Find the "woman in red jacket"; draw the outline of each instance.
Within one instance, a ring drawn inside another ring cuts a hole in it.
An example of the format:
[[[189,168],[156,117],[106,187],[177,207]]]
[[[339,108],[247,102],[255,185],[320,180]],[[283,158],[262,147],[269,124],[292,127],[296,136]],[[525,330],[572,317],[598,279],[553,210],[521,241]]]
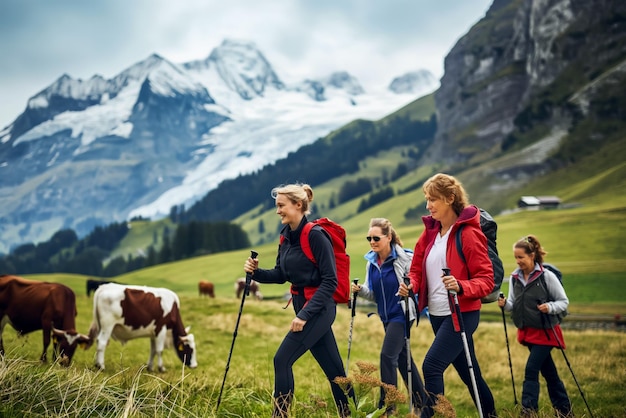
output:
[[[481,299],[492,291],[494,286],[493,271],[487,248],[487,240],[480,227],[480,210],[475,206],[469,204],[467,195],[461,183],[453,176],[439,173],[428,179],[423,186],[429,216],[423,216],[425,228],[416,244],[410,272],[411,287],[418,295],[418,307],[420,311],[428,307],[431,325],[435,334],[435,338],[423,361],[423,374],[427,397],[421,417],[431,417],[438,395],[444,395],[443,373],[452,363],[474,399],[474,393],[454,305],[454,300],[449,291],[457,292],[463,322],[484,417],[497,416],[493,396],[481,373],[475,354],[472,336],[478,325],[480,317]],[[461,233],[462,247],[468,264],[464,263],[455,246],[455,235],[460,225],[464,225]],[[402,297],[408,294],[409,287],[401,284],[399,292]],[[445,277],[442,273],[443,268],[449,268],[451,273]]]

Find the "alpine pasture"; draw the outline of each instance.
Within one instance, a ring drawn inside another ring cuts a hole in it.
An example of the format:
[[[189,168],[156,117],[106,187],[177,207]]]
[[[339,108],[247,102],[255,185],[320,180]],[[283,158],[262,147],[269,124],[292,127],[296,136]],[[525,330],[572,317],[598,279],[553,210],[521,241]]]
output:
[[[149,351],[149,339],[133,340],[124,345],[112,340],[106,352],[107,369],[98,373],[93,367],[95,350],[77,351],[71,367],[66,369],[54,364],[42,365],[37,361],[41,345],[41,331],[19,337],[10,326],[5,327],[4,340],[6,355],[0,362],[0,415],[7,417],[30,416],[130,416],[216,417],[221,416],[261,417],[270,416],[273,375],[272,359],[293,315],[292,307],[283,310],[287,285],[260,285],[265,298],[262,302],[248,296],[244,305],[219,411],[215,410],[241,304],[235,297],[234,281],[243,275],[242,268],[249,249],[194,258],[145,269],[114,278],[117,282],[167,287],[180,294],[182,319],[196,337],[199,367],[194,370],[184,368],[172,349],[164,354],[166,373],[153,374],[144,370]],[[570,301],[570,315],[565,321],[584,321],[588,318],[610,318],[626,315],[626,300],[622,287],[626,265],[620,232],[626,225],[621,197],[564,210],[525,212],[496,216],[499,226],[499,247],[507,273],[513,270],[511,245],[519,237],[529,233],[538,235],[549,254],[545,259],[561,267]],[[595,417],[626,416],[622,398],[626,390],[626,333],[609,329],[603,330],[565,331],[566,355]],[[519,416],[514,401],[501,313],[495,304],[483,305],[483,319],[475,335],[476,350],[481,368],[494,393],[500,416]],[[336,417],[327,381],[312,357],[308,354],[295,364],[296,389],[293,416]],[[358,373],[357,362],[377,363],[383,332],[378,316],[368,316],[376,307],[359,302],[354,324],[349,375]],[[30,279],[64,282],[77,294],[77,330],[87,333],[92,318],[92,298],[86,296],[84,276],[56,274],[29,276]],[[370,213],[346,223],[357,225],[349,229],[348,250],[352,257],[352,277],[363,277],[364,263],[362,256],[369,248],[364,238]],[[446,371],[446,396],[460,417],[477,415],[469,394],[454,370]],[[590,416],[562,353],[555,349],[553,355],[578,417]],[[516,342],[514,325],[508,320],[507,325],[517,396],[520,400],[527,350]],[[418,327],[413,329],[409,343],[419,366],[432,338],[432,330],[423,317]],[[333,328],[345,363],[351,311],[341,305]],[[273,267],[277,242],[255,247],[262,267]],[[364,388],[358,413],[372,413],[378,394],[377,389]],[[397,227],[407,247],[412,247],[421,229],[419,223]],[[216,299],[202,298],[197,295],[198,280],[209,280],[215,284]],[[540,401],[542,416],[551,416],[549,399],[543,383]],[[406,413],[407,407],[401,404],[399,414]]]

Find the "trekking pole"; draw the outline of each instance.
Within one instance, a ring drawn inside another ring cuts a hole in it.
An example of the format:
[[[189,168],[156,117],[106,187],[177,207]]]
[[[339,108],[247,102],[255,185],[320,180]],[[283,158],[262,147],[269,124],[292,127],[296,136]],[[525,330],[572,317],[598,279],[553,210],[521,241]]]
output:
[[[233,334],[233,339],[231,345],[223,379],[223,380],[218,398],[216,408],[216,414],[218,410],[221,402],[222,394],[224,387],[233,351],[239,325],[241,317],[246,296],[249,294],[250,286],[252,279],[252,273],[246,273],[246,278],[244,292],[243,292],[240,306],[236,323],[235,328]],[[258,252],[251,250],[251,258],[256,259],[258,255]]]
[[[554,327],[551,322],[549,317],[547,313],[542,313],[547,319],[559,348],[572,375],[581,396],[591,417],[592,418],[594,417],[589,405],[584,394],[580,385],[576,377],[569,361],[566,355],[563,347],[558,337]]]
[[[409,301],[411,298],[411,291],[409,291],[404,299],[405,303],[405,339],[407,359],[407,387],[409,395],[409,415],[413,415],[413,400],[412,377],[412,358],[410,346],[410,314]],[[408,287],[410,284],[410,279],[406,275],[403,279],[406,286]]]
[[[352,341],[353,329],[355,313],[357,296],[358,292],[353,292],[351,304],[351,318],[348,343],[348,348],[346,366],[345,373],[348,377],[349,368],[349,364],[351,348]],[[359,278],[353,280],[354,285],[358,285]]]
[[[511,376],[514,399],[514,405],[518,405],[518,401],[516,396],[516,392],[514,380],[513,370],[510,350],[507,329],[506,320],[505,318],[504,307],[501,307],[501,310],[504,327],[505,336],[508,355],[508,359],[509,363]],[[504,293],[500,292],[498,297],[502,299],[505,297]]]
[[[483,413],[477,384],[472,362],[466,333],[459,303],[457,292],[453,290],[448,290],[449,294],[453,296],[455,310],[458,320],[461,337],[468,366],[476,404],[480,418],[483,418]],[[445,276],[450,276],[450,268],[441,268]]]

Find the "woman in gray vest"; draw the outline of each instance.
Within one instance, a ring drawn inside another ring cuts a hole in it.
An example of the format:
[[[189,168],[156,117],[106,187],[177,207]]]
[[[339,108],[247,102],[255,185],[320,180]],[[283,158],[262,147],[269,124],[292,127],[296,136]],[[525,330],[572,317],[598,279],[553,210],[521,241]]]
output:
[[[526,365],[522,393],[522,412],[524,416],[536,416],[540,391],[539,380],[540,371],[546,381],[548,392],[552,405],[560,417],[572,416],[571,404],[563,383],[559,376],[554,362],[551,356],[552,347],[565,348],[562,331],[559,325],[560,315],[566,313],[569,301],[561,283],[555,274],[543,266],[543,260],[546,253],[535,236],[529,235],[515,242],[513,249],[515,259],[518,267],[510,276],[508,298],[498,298],[498,305],[512,314],[513,322],[518,329],[517,336],[518,342],[528,347],[530,352]]]

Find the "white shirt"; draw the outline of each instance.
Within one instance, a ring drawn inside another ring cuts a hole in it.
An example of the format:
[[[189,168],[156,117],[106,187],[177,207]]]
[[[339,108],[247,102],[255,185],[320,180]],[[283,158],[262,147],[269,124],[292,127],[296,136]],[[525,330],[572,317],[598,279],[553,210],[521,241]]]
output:
[[[442,279],[443,272],[442,269],[448,267],[446,259],[447,245],[449,235],[452,228],[449,228],[446,234],[442,236],[438,233],[434,243],[426,259],[426,274],[428,286],[428,304],[429,314],[437,316],[445,316],[451,314],[448,297],[448,293],[444,286]]]

